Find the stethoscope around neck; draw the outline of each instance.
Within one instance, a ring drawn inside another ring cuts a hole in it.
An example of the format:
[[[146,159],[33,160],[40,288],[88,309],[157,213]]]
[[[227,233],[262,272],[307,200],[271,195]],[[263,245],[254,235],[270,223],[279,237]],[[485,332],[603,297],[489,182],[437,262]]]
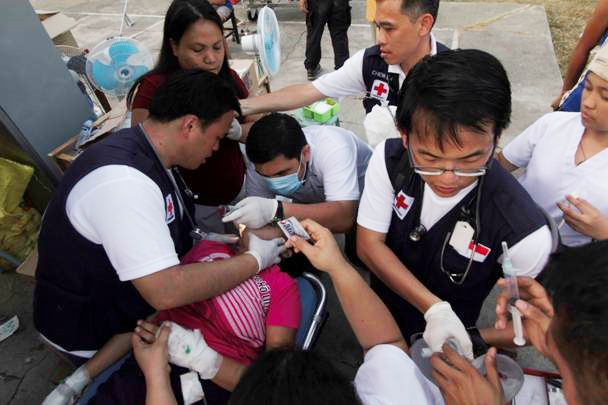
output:
[[[446,270],[444,263],[445,252],[449,241],[454,231],[448,231],[442,244],[440,259],[440,269],[448,278],[453,283],[457,285],[462,285],[466,279],[473,263],[476,249],[481,231],[480,212],[480,207],[481,195],[485,176],[481,176],[477,185],[475,196],[473,197],[460,208],[460,212],[452,228],[453,230],[457,223],[463,221],[468,223],[474,227],[473,246],[464,273],[456,273]],[[411,242],[417,243],[421,241],[428,229],[421,224],[420,219],[424,189],[424,185],[422,185],[422,190],[420,194],[419,202],[416,206],[414,214],[416,225],[408,236]],[[473,205],[474,211],[470,212]]]
[[[221,234],[203,231],[197,224],[195,220],[190,213],[186,206],[180,190],[177,184],[177,178],[180,181],[185,193],[191,198],[198,199],[198,195],[194,194],[190,189],[176,166],[169,168],[171,175],[166,171],[165,172],[169,180],[172,185],[182,210],[190,225],[191,229],[189,236],[196,242],[203,240],[207,240],[220,242],[230,244],[238,243],[239,239],[238,235],[225,234]],[[139,126],[146,140],[152,149],[157,160],[161,167],[165,167],[156,150],[142,126],[140,123]]]

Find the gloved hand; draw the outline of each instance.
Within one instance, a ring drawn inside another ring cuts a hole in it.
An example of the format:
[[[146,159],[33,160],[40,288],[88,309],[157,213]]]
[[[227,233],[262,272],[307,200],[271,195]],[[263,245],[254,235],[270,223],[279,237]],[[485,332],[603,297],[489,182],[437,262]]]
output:
[[[274,264],[279,263],[281,259],[280,255],[287,249],[285,245],[284,246],[285,240],[280,237],[270,240],[265,240],[258,237],[252,233],[249,233],[249,242],[248,240],[249,250],[244,252],[253,256],[258,263],[258,273],[262,270]]]
[[[65,379],[65,381],[58,385],[45,399],[41,405],[66,405],[75,403],[85,387],[92,381],[84,365],[82,365],[71,375]]]
[[[433,352],[441,352],[444,342],[450,338],[455,339],[464,356],[471,360],[473,359],[472,342],[462,322],[454,312],[448,302],[444,301],[434,304],[425,312],[424,317],[426,321],[426,327],[422,337]]]
[[[232,221],[239,224],[242,224],[252,229],[258,229],[271,222],[275,215],[278,205],[278,201],[275,199],[271,199],[260,197],[247,197],[236,204],[233,210],[228,214],[222,218],[222,222],[226,223]]]
[[[213,379],[219,370],[222,362],[222,357],[214,350],[209,347],[199,330],[188,330],[172,322],[170,324],[170,333],[168,341],[168,349],[169,361],[174,364],[198,372],[202,379]]]
[[[230,127],[225,137],[231,140],[238,141],[241,139],[242,133],[242,129],[240,124],[236,117],[234,117]]]

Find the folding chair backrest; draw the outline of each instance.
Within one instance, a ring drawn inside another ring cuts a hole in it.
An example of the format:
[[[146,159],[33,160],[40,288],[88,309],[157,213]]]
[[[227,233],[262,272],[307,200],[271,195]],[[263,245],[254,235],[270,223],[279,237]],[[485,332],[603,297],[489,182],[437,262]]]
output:
[[[561,243],[561,239],[558,226],[552,217],[548,213],[548,212],[541,207],[537,205],[540,210],[543,214],[545,218],[548,227],[551,233],[552,242],[551,253],[555,253],[560,247]]]
[[[296,338],[296,347],[302,350],[307,350],[311,348],[326,316],[326,302],[327,298],[325,288],[319,279],[311,273],[305,272],[296,279],[300,294],[301,310],[301,319]]]

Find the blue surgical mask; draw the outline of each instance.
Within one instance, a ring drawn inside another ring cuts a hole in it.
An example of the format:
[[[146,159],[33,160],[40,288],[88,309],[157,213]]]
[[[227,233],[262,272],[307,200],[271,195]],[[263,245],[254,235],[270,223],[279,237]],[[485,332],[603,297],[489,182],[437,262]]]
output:
[[[302,159],[300,159],[300,164],[297,171],[295,173],[279,177],[267,177],[263,176],[269,189],[275,193],[280,195],[289,196],[297,192],[301,187],[306,180],[300,180],[298,176],[302,162]]]

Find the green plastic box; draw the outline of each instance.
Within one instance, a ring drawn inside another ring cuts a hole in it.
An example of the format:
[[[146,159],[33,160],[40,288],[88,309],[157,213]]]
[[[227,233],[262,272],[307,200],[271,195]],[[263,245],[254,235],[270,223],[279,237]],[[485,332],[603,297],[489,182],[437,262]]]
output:
[[[326,98],[303,108],[303,114],[305,118],[313,119],[315,121],[321,123],[325,123],[339,112],[339,103],[330,98]]]

